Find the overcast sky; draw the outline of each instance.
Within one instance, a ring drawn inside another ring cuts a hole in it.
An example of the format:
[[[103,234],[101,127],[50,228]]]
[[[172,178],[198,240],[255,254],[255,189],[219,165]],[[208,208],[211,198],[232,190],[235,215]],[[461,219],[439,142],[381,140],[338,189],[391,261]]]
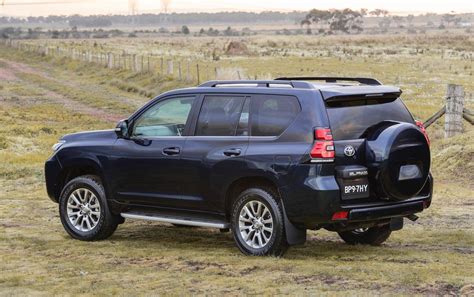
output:
[[[221,11],[254,11],[277,10],[287,11],[296,10],[308,10],[312,8],[326,9],[331,8],[366,8],[370,9],[377,8],[385,9],[398,14],[433,12],[441,13],[453,11],[458,12],[474,12],[474,0],[389,0],[385,1],[375,0],[357,0],[353,1],[341,0],[171,0],[170,12],[201,12],[208,11],[212,12]],[[0,15],[19,16],[34,16],[56,14],[66,15],[77,14],[87,15],[94,14],[126,14],[129,10],[129,1],[137,1],[138,13],[157,13],[162,11],[161,0],[1,0],[0,1]]]

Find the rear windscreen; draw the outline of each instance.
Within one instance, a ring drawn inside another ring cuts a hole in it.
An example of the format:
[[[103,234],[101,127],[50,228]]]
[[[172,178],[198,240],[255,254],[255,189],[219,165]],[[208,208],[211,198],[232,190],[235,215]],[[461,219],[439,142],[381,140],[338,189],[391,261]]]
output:
[[[399,98],[394,100],[384,100],[382,101],[375,99],[365,99],[327,102],[327,110],[333,136],[335,140],[352,139],[356,139],[360,138],[366,129],[383,121],[396,121],[413,123],[413,118],[405,106]]]

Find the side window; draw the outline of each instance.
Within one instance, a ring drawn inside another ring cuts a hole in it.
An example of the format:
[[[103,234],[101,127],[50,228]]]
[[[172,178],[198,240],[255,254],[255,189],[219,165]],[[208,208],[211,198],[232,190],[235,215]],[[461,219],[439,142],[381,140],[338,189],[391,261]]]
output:
[[[183,97],[168,99],[160,102],[152,106],[139,117],[133,128],[132,136],[144,137],[163,136],[181,136],[182,134],[195,97]]]
[[[198,119],[195,136],[235,136],[237,128],[241,121],[246,121],[241,119],[241,114],[245,99],[245,97],[233,96],[227,96],[220,95],[216,96],[205,96]]]
[[[259,95],[252,98],[251,111],[251,125],[252,129],[251,134],[253,136],[278,136],[290,125],[300,111],[301,108],[297,98],[292,96],[268,95]]]

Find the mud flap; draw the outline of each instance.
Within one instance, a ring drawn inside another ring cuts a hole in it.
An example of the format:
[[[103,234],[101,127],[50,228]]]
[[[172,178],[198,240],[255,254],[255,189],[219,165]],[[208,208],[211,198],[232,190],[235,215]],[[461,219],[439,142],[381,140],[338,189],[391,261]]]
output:
[[[390,230],[393,231],[401,230],[403,227],[403,217],[400,217],[396,218],[392,218],[390,221]]]
[[[284,219],[285,231],[287,241],[289,245],[301,245],[305,243],[306,241],[306,233],[307,235],[306,229],[302,229],[298,228],[290,222],[286,214],[286,210],[282,201],[282,207]]]

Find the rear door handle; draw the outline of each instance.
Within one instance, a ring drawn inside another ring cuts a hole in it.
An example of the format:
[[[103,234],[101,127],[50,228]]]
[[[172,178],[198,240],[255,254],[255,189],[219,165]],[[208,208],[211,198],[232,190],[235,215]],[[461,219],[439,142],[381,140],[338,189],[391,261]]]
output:
[[[163,154],[170,156],[173,155],[179,155],[180,153],[180,148],[178,147],[167,147],[169,148],[165,148],[162,150]]]
[[[229,149],[224,151],[224,155],[227,156],[231,157],[238,156],[241,154],[241,149],[235,148],[233,149]]]

